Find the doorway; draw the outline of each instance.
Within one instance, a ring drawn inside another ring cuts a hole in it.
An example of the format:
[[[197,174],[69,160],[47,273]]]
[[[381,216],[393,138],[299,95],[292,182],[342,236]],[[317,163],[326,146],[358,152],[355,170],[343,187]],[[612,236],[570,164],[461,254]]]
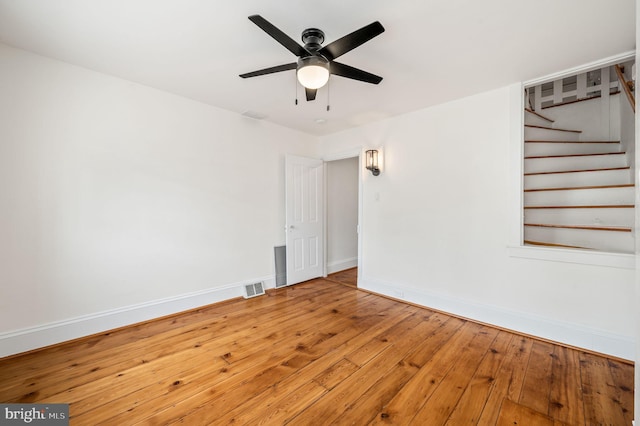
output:
[[[326,273],[331,277],[338,279],[348,285],[357,286],[357,271],[359,251],[358,242],[359,200],[359,156],[326,161]]]

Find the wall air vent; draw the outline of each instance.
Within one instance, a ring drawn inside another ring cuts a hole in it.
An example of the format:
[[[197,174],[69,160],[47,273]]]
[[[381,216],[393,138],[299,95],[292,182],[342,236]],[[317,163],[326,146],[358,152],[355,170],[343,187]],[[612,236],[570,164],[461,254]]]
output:
[[[249,110],[242,112],[242,114],[240,115],[257,120],[262,120],[266,118],[267,118],[267,116],[258,112],[257,112]]]
[[[275,287],[278,288],[283,287],[287,285],[286,268],[286,246],[279,246],[274,248],[275,260],[276,283]]]
[[[244,286],[245,293],[243,297],[246,299],[258,296],[263,295],[265,294],[264,283],[262,282],[257,282],[259,283],[248,284]]]

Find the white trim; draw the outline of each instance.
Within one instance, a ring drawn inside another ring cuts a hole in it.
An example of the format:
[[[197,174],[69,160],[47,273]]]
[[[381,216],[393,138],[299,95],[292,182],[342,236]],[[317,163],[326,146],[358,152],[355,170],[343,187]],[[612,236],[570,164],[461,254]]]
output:
[[[520,246],[523,242],[523,218],[524,156],[523,152],[524,146],[524,86],[518,83],[510,86],[509,91],[509,138],[510,142],[508,147],[509,175],[507,182],[509,183],[508,192],[508,224],[509,228],[508,239],[508,245],[513,246]]]
[[[338,272],[358,266],[358,257],[352,257],[354,258],[344,259],[340,261],[335,261],[327,264],[327,271],[329,275],[333,273]]]
[[[621,63],[631,59],[635,58],[635,50],[632,50],[588,63],[565,70],[557,72],[541,77],[526,81],[523,84],[524,87],[530,87],[556,80],[566,77],[605,67],[606,66],[613,65],[617,63]]]
[[[350,150],[328,155],[322,158],[325,162],[341,160],[350,158],[359,157],[363,149],[360,147],[355,149],[350,149]]]
[[[329,195],[328,186],[328,165],[327,161],[323,159],[323,180],[324,178],[323,187],[323,237],[323,256],[322,277],[326,278],[329,274],[327,261],[328,257],[328,205],[329,204],[328,199]]]
[[[635,356],[635,342],[632,337],[614,334],[598,329],[567,322],[554,321],[537,315],[482,304],[447,295],[365,278],[358,283],[360,288],[422,306],[506,329],[581,348],[629,360],[633,360]]]
[[[352,158],[358,158],[358,199],[357,252],[358,256],[356,259],[358,270],[358,281],[362,273],[362,244],[363,235],[362,231],[363,215],[363,158],[364,146],[355,148],[338,153],[326,155],[322,158],[326,167],[326,162]],[[331,273],[327,264],[327,247],[328,233],[326,208],[328,203],[327,199],[328,197],[326,181],[325,184],[325,214],[324,223],[325,231],[324,235],[325,241],[325,254],[324,277]],[[333,272],[336,272],[343,269],[339,269]],[[327,173],[324,174],[326,180]]]
[[[358,255],[357,266],[357,279],[356,283],[360,282],[363,272],[363,241],[364,235],[363,231],[364,199],[363,181],[364,165],[364,149],[362,146],[358,155],[358,224],[357,228],[358,236],[358,246],[357,251]]]
[[[604,252],[590,252],[557,248],[551,248],[527,246],[510,246],[508,249],[509,256],[513,257],[524,258],[539,260],[602,266],[624,269],[635,269],[636,265],[635,255],[631,254],[612,253]]]
[[[109,310],[9,332],[0,333],[0,358],[91,335],[193,309],[244,295],[244,285],[260,281],[264,282],[266,288],[275,288],[275,276],[268,276],[208,289]]]

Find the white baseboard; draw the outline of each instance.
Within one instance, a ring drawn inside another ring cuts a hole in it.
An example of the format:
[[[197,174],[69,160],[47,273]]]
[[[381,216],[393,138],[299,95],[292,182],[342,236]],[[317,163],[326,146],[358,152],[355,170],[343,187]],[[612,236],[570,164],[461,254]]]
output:
[[[265,288],[275,288],[275,277],[271,276],[226,285],[218,287],[138,304],[50,323],[9,332],[0,333],[0,358],[51,345],[103,332],[125,326],[193,309],[233,298],[243,296],[243,285],[261,281],[265,282]]]
[[[431,292],[363,278],[358,283],[358,287],[367,290],[412,303],[503,328],[580,348],[589,350],[628,360],[635,360],[635,340],[629,337],[605,332],[601,330],[570,323],[551,320],[547,318],[465,300]]]
[[[327,264],[327,274],[330,274],[344,270],[356,267],[358,266],[358,257],[351,258],[332,262]]]

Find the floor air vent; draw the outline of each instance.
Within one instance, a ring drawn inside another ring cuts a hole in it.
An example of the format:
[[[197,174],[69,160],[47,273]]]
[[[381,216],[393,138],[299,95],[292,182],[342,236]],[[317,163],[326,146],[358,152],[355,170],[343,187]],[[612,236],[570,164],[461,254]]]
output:
[[[260,282],[252,284],[248,284],[244,286],[245,290],[245,294],[243,297],[246,299],[262,295],[266,294],[265,293],[265,291],[263,282]]]

